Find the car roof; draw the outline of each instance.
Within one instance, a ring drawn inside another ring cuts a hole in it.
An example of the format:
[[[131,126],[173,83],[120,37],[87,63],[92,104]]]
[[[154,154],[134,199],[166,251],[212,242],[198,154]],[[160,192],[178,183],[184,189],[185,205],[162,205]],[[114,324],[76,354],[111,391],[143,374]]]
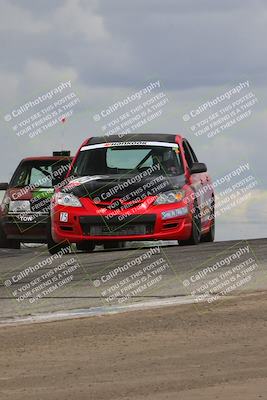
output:
[[[96,144],[113,142],[142,141],[153,141],[164,142],[175,143],[176,141],[176,137],[181,138],[181,136],[177,134],[173,134],[151,133],[136,133],[134,134],[127,134],[122,137],[121,138],[119,134],[107,136],[103,136],[93,137],[89,138],[87,144]]]

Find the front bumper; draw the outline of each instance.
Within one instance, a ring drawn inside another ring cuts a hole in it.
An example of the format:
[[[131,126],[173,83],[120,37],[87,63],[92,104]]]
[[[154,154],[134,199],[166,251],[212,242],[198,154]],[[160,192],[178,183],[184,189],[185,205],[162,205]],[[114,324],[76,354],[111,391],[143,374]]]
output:
[[[124,213],[117,215],[103,215],[86,213],[83,208],[65,207],[57,205],[52,214],[52,234],[53,238],[57,243],[66,240],[76,243],[86,240],[100,241],[117,240],[123,241],[152,240],[184,240],[188,239],[191,233],[192,223],[192,218],[191,213],[181,216],[163,220],[160,212],[177,208],[177,205],[171,205],[154,207],[141,214],[136,214],[128,215]],[[68,219],[65,223],[60,221],[61,213],[68,213]]]
[[[20,240],[26,242],[34,242],[38,243],[47,241],[47,225],[50,217],[48,214],[32,213],[10,213],[1,217],[1,224],[6,235],[7,239],[13,239]]]

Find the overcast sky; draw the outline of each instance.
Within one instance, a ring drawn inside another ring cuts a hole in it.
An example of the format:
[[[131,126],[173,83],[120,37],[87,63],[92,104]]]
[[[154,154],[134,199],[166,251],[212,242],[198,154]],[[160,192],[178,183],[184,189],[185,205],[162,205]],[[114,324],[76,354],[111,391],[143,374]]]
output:
[[[267,52],[266,47],[267,25],[267,0],[134,0],[0,0],[0,38],[1,48],[0,83],[1,87],[0,106],[1,143],[0,152],[0,181],[8,181],[20,159],[27,156],[51,154],[53,150],[64,148],[69,149],[74,153],[83,140],[89,136],[102,134],[101,123],[94,121],[93,116],[114,103],[145,87],[150,82],[159,81],[169,101],[160,117],[144,125],[140,131],[182,133],[189,139],[201,160],[207,163],[213,180],[233,169],[241,162],[249,162],[259,183],[252,197],[240,211],[234,210],[222,219],[218,235],[225,238],[227,229],[223,227],[236,217],[235,229],[230,230],[233,237],[266,236],[267,230],[265,226],[267,212],[266,159]],[[4,116],[14,109],[58,86],[67,80],[71,81],[73,89],[80,99],[73,116],[63,124],[58,125],[32,139],[25,135],[18,138],[12,127],[12,123],[4,121]],[[249,81],[249,89],[243,93],[252,91],[258,99],[251,116],[211,139],[204,135],[196,137],[190,128],[190,123],[183,120],[183,115],[207,101],[228,91],[239,83]]]

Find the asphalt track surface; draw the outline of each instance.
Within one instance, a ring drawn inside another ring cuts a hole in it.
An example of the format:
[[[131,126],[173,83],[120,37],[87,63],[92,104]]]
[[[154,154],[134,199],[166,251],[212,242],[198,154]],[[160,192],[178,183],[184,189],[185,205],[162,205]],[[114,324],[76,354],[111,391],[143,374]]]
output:
[[[198,246],[180,247],[175,244],[158,246],[158,242],[146,244],[132,243],[123,250],[104,250],[100,247],[92,253],[73,252],[57,259],[50,257],[44,245],[37,248],[23,248],[19,250],[0,249],[0,276],[1,280],[0,293],[0,323],[14,318],[73,310],[99,310],[103,312],[133,305],[159,304],[175,298],[178,303],[191,298],[200,309],[203,303],[215,306],[229,296],[238,296],[242,294],[266,290],[267,239],[257,239],[253,240],[231,241],[209,243],[202,243]]]

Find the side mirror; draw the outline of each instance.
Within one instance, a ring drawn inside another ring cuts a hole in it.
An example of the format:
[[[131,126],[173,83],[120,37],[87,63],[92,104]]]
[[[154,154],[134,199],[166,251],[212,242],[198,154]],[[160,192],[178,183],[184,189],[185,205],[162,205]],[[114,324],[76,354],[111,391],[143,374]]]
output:
[[[207,167],[205,163],[203,163],[195,162],[190,169],[190,173],[192,174],[201,173],[207,172]]]
[[[6,191],[8,188],[8,183],[0,183],[0,190],[2,191]]]

